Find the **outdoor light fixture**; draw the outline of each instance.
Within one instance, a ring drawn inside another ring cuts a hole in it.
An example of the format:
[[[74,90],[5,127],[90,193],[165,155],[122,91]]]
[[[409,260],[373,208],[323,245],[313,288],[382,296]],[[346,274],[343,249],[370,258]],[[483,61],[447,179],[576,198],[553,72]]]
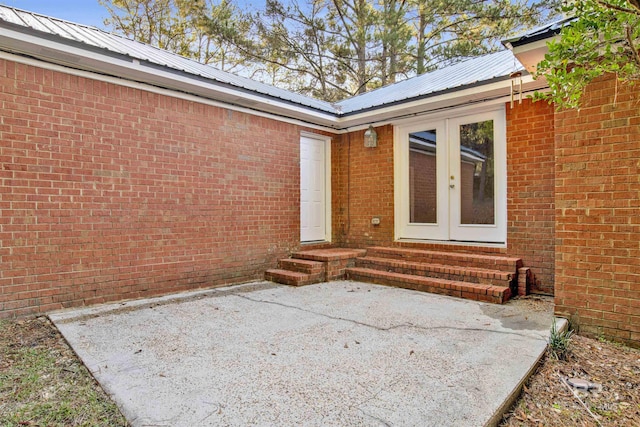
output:
[[[364,136],[364,146],[368,148],[378,147],[377,146],[377,134],[375,130],[371,124],[368,129],[365,131]]]

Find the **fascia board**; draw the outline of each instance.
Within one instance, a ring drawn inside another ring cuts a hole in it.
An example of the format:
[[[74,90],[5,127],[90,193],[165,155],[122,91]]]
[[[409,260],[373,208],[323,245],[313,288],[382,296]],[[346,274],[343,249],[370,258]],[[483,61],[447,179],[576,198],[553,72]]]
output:
[[[504,101],[504,97],[509,97],[511,92],[511,79],[489,84],[447,93],[414,101],[377,109],[347,117],[337,118],[339,130],[351,131],[357,128],[371,124],[377,125],[418,115],[423,115],[466,105],[471,105],[498,99]],[[524,93],[545,89],[548,85],[544,79],[534,80],[531,75],[524,75],[522,79]]]
[[[146,64],[135,59],[114,53],[109,55],[91,50],[83,49],[33,35],[3,28],[0,34],[0,46],[4,46],[6,51],[29,56],[49,63],[106,76],[120,80],[129,80],[135,82],[206,99],[218,103],[227,104],[288,121],[291,119],[338,134],[350,132],[357,128],[371,124],[378,125],[409,117],[502,98],[510,95],[511,79],[506,79],[495,82],[453,91],[421,99],[373,109],[369,111],[341,117],[337,114],[321,112],[305,106],[283,102],[265,95],[254,94],[235,88],[190,76],[186,78],[178,71],[168,71],[155,64]],[[547,87],[544,79],[534,81],[530,75],[522,76],[523,82],[523,91],[541,90]]]
[[[521,45],[510,47],[514,55],[529,73],[535,73],[538,64],[544,59],[545,55],[548,51],[548,42],[554,40],[558,40],[562,37],[559,35],[556,36]]]
[[[335,115],[318,111],[304,106],[280,101],[266,95],[254,94],[238,89],[191,76],[187,78],[178,71],[168,71],[155,64],[146,64],[138,60],[114,53],[109,55],[80,48],[9,29],[3,28],[0,34],[0,45],[7,51],[28,56],[69,67],[98,73],[188,93],[210,99],[269,113],[293,118],[331,128],[335,128]]]

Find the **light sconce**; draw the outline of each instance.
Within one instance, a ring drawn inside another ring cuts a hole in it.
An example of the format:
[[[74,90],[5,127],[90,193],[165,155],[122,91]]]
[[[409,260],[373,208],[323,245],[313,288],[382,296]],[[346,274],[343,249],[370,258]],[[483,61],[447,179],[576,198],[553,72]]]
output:
[[[364,146],[368,148],[372,148],[377,147],[377,137],[378,137],[376,132],[372,125],[370,125],[368,129],[365,131],[364,136]]]

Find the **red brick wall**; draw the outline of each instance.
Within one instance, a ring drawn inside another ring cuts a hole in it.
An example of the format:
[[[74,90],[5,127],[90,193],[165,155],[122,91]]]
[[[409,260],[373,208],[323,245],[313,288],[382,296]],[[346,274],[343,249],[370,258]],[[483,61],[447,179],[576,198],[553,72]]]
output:
[[[508,228],[507,249],[458,247],[451,248],[495,253],[502,253],[522,258],[525,266],[530,267],[537,277],[539,288],[545,292],[553,293],[554,251],[554,142],[553,108],[544,103],[533,103],[526,101],[521,105],[515,105],[513,110],[507,105]],[[343,135],[334,142],[333,150],[334,226],[336,241],[349,246],[364,247],[374,245],[394,245],[393,210],[394,201],[393,172],[393,126],[377,127],[379,147],[366,149],[363,144],[363,131]],[[446,245],[411,243],[402,243],[403,246],[419,247],[446,250]],[[372,216],[381,216],[381,226],[370,225]]]
[[[582,334],[601,335],[640,347],[640,92],[617,82],[611,77],[605,77],[586,88],[583,107],[579,110],[561,111],[556,116],[556,252],[556,313],[570,317]]]
[[[299,128],[293,125],[179,99],[0,60],[0,290],[0,318],[105,301],[139,297],[261,278],[265,270],[299,244]]]
[[[347,247],[363,247],[388,244],[393,241],[394,219],[393,158],[393,126],[376,127],[378,138],[378,148],[364,148],[364,130],[343,135],[336,138],[332,147],[333,169],[333,228],[335,241]],[[372,217],[379,217],[381,221],[380,225],[371,225]]]
[[[536,276],[536,288],[543,292],[554,293],[554,250],[555,239],[554,230],[555,226],[554,165],[554,107],[546,103],[524,100],[522,105],[515,103],[513,108],[506,106],[507,124],[507,148],[508,226],[507,237],[509,253],[522,258],[525,266],[530,267]]]

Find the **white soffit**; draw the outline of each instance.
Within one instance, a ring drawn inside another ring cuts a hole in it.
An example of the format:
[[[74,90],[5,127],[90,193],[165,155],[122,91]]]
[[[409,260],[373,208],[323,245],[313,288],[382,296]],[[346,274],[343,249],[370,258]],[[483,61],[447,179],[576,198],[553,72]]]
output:
[[[244,108],[284,119],[293,119],[340,133],[371,123],[378,124],[404,117],[508,97],[511,89],[510,72],[525,71],[510,51],[502,51],[469,60],[419,76],[346,100],[334,105],[218,70],[189,59],[91,27],[34,14],[0,5],[0,49],[46,62],[179,92],[232,106]],[[534,81],[527,74],[523,78],[523,91],[537,90],[546,87],[545,81]]]

